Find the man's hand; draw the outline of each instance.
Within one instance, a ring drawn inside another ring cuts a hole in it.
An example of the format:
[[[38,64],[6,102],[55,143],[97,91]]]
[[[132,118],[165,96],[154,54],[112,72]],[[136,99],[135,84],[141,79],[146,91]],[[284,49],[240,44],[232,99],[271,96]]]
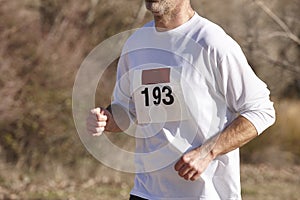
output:
[[[189,180],[193,181],[197,180],[200,176],[205,170],[209,164],[213,159],[213,157],[210,153],[210,152],[205,151],[200,147],[199,147],[187,153],[181,157],[179,161],[175,164],[175,170],[178,171],[179,176],[183,177],[185,180]]]
[[[108,116],[107,116],[109,112],[107,110],[98,108],[95,108],[90,111],[86,121],[86,125],[88,133],[94,136],[99,136],[103,133],[105,129],[107,124]]]
[[[180,160],[175,164],[175,169],[179,175],[187,180],[191,180],[193,181],[198,179],[208,166],[210,162],[218,156],[222,155],[242,146],[254,138],[258,135],[257,131],[253,124],[247,119],[242,116],[238,116],[234,121],[219,134],[212,138],[207,141],[199,147],[189,152],[182,156]]]

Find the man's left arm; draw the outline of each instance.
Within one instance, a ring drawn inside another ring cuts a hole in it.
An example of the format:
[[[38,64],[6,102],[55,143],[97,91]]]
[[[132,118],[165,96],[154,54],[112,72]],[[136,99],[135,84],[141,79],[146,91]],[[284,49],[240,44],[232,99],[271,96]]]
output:
[[[200,176],[212,160],[213,160],[218,156],[229,152],[242,146],[254,138],[275,122],[275,111],[269,96],[270,92],[267,88],[266,84],[257,77],[249,65],[242,51],[236,42],[232,42],[230,48],[226,49],[226,53],[222,57],[216,64],[218,70],[220,75],[218,80],[220,93],[224,94],[224,100],[229,111],[239,114],[237,118],[232,121],[225,129],[220,131],[215,137],[211,138],[199,147],[183,155],[175,165],[175,169],[179,175],[187,180],[195,180],[200,177]]]
[[[239,116],[221,133],[207,141],[206,143],[199,147],[189,152],[182,156],[180,160],[176,163],[175,168],[179,175],[180,176],[187,180],[197,180],[207,167],[211,161],[215,159],[217,156],[222,155],[242,146],[253,139],[258,135],[256,128],[254,126],[249,120],[242,116]]]

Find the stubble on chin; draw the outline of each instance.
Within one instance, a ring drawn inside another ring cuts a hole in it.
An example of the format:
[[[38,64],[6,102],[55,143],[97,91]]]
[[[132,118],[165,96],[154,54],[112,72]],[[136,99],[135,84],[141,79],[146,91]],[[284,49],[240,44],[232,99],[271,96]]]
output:
[[[161,16],[165,15],[165,16],[169,14],[171,9],[170,9],[171,7],[170,2],[166,1],[154,2],[147,2],[146,0],[146,7],[153,15],[158,17]]]

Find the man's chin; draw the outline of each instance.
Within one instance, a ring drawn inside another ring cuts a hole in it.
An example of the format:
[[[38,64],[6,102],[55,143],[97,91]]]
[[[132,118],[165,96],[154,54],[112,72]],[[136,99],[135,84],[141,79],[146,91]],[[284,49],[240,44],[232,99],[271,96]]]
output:
[[[163,13],[159,10],[152,7],[146,7],[148,11],[149,11],[155,16],[161,16],[162,14]]]
[[[162,13],[157,11],[152,11],[150,12],[154,15],[152,16],[162,16]]]

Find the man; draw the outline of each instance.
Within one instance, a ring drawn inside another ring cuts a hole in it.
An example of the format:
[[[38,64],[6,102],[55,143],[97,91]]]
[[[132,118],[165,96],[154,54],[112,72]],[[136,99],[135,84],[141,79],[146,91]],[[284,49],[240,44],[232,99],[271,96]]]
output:
[[[199,16],[192,8],[189,0],[145,0],[147,9],[154,15],[154,21],[147,24],[131,36],[125,45],[118,66],[117,81],[114,93],[114,101],[108,109],[98,108],[91,110],[87,120],[87,130],[94,135],[101,135],[102,131],[115,132],[125,131],[128,127],[136,124],[136,153],[142,153],[155,154],[155,156],[136,159],[137,172],[130,199],[178,199],[187,200],[206,199],[210,200],[225,199],[241,199],[240,190],[239,163],[239,148],[260,134],[275,121],[275,112],[272,103],[269,99],[269,91],[264,83],[258,79],[249,66],[240,48],[221,28],[209,21]]]

